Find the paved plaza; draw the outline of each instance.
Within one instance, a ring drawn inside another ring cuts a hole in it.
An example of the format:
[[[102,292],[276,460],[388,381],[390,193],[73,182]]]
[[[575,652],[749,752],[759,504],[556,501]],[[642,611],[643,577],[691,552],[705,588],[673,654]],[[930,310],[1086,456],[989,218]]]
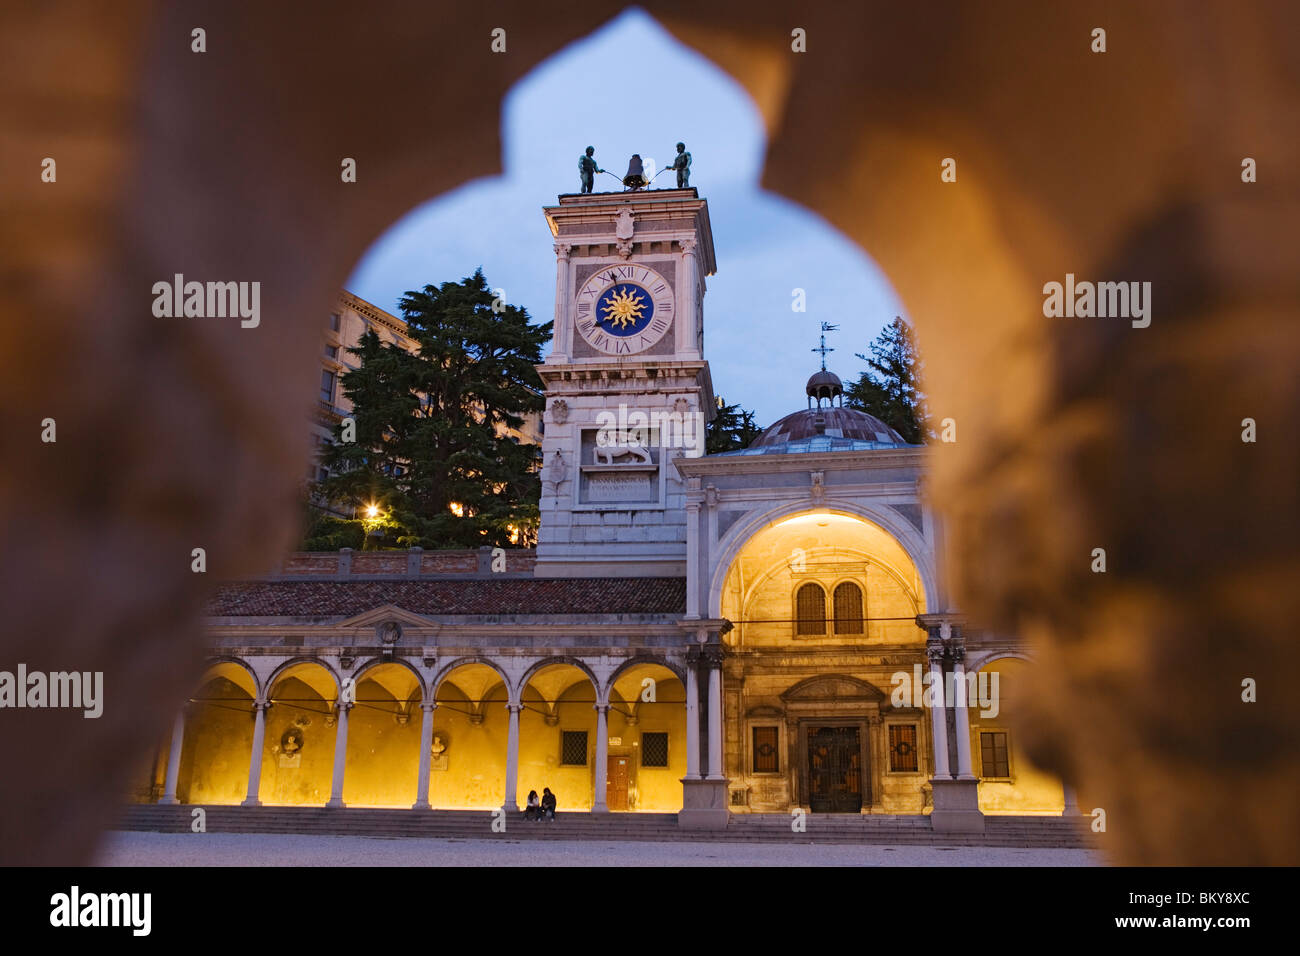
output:
[[[1102,854],[1092,850],[1039,848],[835,845],[799,843],[771,844],[587,841],[521,842],[505,836],[495,839],[379,839],[359,837],[271,834],[110,832],[96,860],[102,866],[524,866],[532,867],[587,866],[1103,866]]]

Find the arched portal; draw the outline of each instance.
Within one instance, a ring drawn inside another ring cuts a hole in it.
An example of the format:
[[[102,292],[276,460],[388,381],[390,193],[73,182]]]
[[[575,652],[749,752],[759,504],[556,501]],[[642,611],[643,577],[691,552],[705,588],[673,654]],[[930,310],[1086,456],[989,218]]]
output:
[[[842,509],[820,508],[795,511],[762,523],[732,544],[730,562],[718,568],[718,608],[734,627],[721,637],[731,653],[742,656],[746,677],[724,700],[727,747],[725,774],[730,782],[729,805],[732,811],[786,812],[794,806],[816,813],[920,813],[928,763],[922,752],[927,740],[921,708],[893,706],[889,697],[897,675],[923,665],[926,634],[915,622],[927,609],[927,564],[880,523]]]
[[[720,575],[719,613],[736,625],[728,640],[739,646],[773,646],[791,641],[841,643],[921,643],[925,635],[914,625],[915,616],[926,612],[926,580],[909,550],[883,526],[859,516],[826,509],[797,512],[763,526],[736,547],[734,556]]]
[[[455,662],[441,674],[436,683],[434,720],[431,739],[429,801],[431,807],[447,809],[494,809],[502,806],[505,787],[509,718],[506,706],[510,699],[504,675],[493,665],[481,660]]]
[[[253,705],[257,692],[256,682],[251,672],[240,663],[224,661],[207,668],[190,700],[183,723],[184,737],[177,781],[177,797],[181,803],[219,805],[240,803],[245,797],[253,737],[254,710]]]
[[[609,780],[606,797],[610,810],[674,812],[682,807],[682,778],[687,774],[686,745],[685,687],[680,676],[663,664],[635,660],[618,671],[609,684]]]
[[[266,713],[259,793],[262,803],[274,805],[324,805],[330,797],[337,729],[336,703],[339,695],[339,681],[331,670],[318,661],[293,661],[279,668],[269,680],[267,697],[270,705]]]
[[[596,686],[590,673],[576,662],[545,663],[526,676],[521,693],[519,774],[517,803],[525,807],[528,793],[535,789],[540,796],[547,786],[556,795],[558,809],[591,810],[596,804],[597,786],[604,782],[597,780],[599,744]]]
[[[410,806],[416,792],[420,753],[422,681],[407,663],[380,662],[357,673],[354,704],[349,714],[346,769],[343,794],[347,806]]]

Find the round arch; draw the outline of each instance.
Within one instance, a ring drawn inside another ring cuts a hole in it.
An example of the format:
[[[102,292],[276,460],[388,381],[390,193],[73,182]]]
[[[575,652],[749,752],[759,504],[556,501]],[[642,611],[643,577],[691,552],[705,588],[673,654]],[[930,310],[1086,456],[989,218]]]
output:
[[[810,508],[806,502],[784,504],[766,510],[752,512],[735,522],[719,542],[717,553],[713,561],[708,594],[708,612],[710,617],[720,617],[723,591],[726,579],[734,562],[747,543],[760,532],[798,515],[824,513],[854,518],[873,524],[896,542],[913,564],[921,581],[925,611],[931,611],[942,607],[938,577],[932,555],[922,535],[900,515],[890,509],[831,499],[822,506]]]
[[[970,655],[964,662],[964,669],[969,672],[981,670],[989,664],[1002,659],[1010,659],[1017,660],[1032,664],[1036,663],[1035,657],[1025,652],[1006,650],[993,650]]]
[[[516,690],[515,699],[519,700],[532,677],[549,667],[560,665],[569,665],[579,670],[589,679],[596,694],[598,702],[607,702],[607,698],[601,696],[602,692],[601,682],[597,678],[587,663],[578,658],[566,655],[561,655],[541,659],[529,666],[520,678]]]
[[[267,678],[265,685],[265,696],[269,698],[277,682],[289,675],[289,672],[304,666],[315,666],[323,670],[333,680],[336,696],[341,687],[342,682],[337,673],[328,663],[319,658],[299,656],[286,660],[276,667]]]
[[[405,659],[396,657],[392,658],[374,657],[366,660],[361,666],[357,667],[353,676],[357,685],[371,671],[376,670],[386,665],[393,665],[401,668],[409,672],[416,682],[416,687],[420,692],[422,700],[429,699],[427,686],[424,677],[415,666]]]
[[[506,674],[496,662],[483,655],[468,655],[454,659],[439,669],[430,683],[430,700],[436,700],[439,691],[443,683],[453,672],[462,667],[477,664],[483,665],[495,672],[505,686],[509,700],[513,700],[511,684]]]
[[[652,665],[660,666],[670,671],[685,687],[686,679],[686,670],[680,664],[665,657],[660,657],[648,654],[638,654],[622,662],[610,675],[604,688],[605,698],[607,702],[615,684],[625,672],[637,666]]]
[[[250,694],[254,701],[261,699],[264,690],[254,669],[243,659],[233,656],[216,656],[208,659],[205,663],[205,667],[199,679],[195,683],[195,688],[201,688],[215,677],[225,677]],[[232,673],[241,673],[246,677],[251,689],[241,681],[231,677]]]

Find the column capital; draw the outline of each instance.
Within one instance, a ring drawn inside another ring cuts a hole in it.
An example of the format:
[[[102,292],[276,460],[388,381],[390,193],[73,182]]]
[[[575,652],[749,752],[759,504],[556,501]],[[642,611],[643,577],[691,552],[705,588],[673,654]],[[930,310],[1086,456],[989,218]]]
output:
[[[269,710],[273,703],[273,701],[267,700],[254,700],[251,705],[251,710],[255,712],[260,711],[264,713]]]
[[[422,701],[420,705],[422,711],[426,713],[431,713],[436,709],[438,705],[436,701]]]
[[[524,709],[524,705],[521,703],[508,702],[504,705],[508,711],[513,714],[518,714]]]
[[[354,707],[356,703],[349,701],[344,701],[340,700],[335,702],[335,711],[341,713],[345,713]]]
[[[721,645],[706,645],[700,649],[700,661],[707,669],[720,669],[723,663],[724,655]]]
[[[945,654],[945,649],[942,644],[936,642],[927,644],[926,649],[927,658],[932,665],[936,664],[942,665]]]
[[[597,711],[597,713],[603,716],[607,714],[611,707],[608,703],[604,704],[600,703],[593,704],[593,709]]]

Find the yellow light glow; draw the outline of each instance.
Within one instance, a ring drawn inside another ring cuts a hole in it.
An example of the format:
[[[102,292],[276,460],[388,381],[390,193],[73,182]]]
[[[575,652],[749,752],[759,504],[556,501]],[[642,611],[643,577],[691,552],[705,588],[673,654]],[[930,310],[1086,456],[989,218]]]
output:
[[[377,517],[380,514],[379,509],[376,505],[372,504],[366,507],[366,511],[367,517],[372,519]]]
[[[461,503],[455,502],[449,502],[449,509],[451,513],[458,517],[464,517],[464,507]]]

